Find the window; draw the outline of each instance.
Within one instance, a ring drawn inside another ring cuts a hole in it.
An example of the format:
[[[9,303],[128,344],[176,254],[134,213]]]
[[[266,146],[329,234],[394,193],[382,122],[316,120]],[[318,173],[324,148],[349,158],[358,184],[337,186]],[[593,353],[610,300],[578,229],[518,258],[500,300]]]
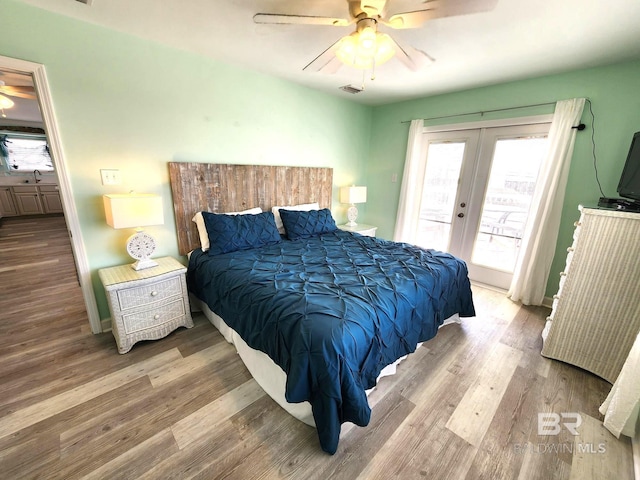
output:
[[[35,170],[42,172],[50,172],[54,170],[45,135],[4,134],[6,135],[0,135],[0,151],[9,172],[10,173],[17,173],[32,172]]]
[[[418,178],[421,201],[412,242],[420,246],[449,252],[466,261],[471,280],[505,289],[510,285],[520,248],[539,170],[547,149],[547,138],[551,119],[547,115],[517,119],[470,123],[424,128],[422,136],[422,160],[424,167],[424,178]]]

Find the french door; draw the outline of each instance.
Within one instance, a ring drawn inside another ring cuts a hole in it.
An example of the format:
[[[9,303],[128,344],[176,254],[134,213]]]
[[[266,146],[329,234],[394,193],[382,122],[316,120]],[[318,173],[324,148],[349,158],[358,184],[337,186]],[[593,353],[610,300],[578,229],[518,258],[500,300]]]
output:
[[[549,123],[482,128],[423,134],[422,152],[426,157],[420,210],[415,243],[421,246],[450,252],[466,261],[471,279],[480,283],[508,289],[519,251],[540,165],[546,152]]]

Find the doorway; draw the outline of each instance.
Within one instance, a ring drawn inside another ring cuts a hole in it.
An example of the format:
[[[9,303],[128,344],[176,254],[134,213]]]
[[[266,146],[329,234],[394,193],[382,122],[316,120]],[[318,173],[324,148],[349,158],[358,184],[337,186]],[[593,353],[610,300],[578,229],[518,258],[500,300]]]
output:
[[[102,331],[91,278],[89,265],[71,189],[70,181],[63,152],[44,66],[36,63],[0,56],[0,72],[9,72],[30,76],[32,79],[38,107],[42,118],[42,125],[45,132],[57,180],[62,208],[69,235],[77,273],[92,333],[98,333]],[[8,110],[4,112],[9,116]]]
[[[422,146],[425,166],[419,217],[415,244],[451,253],[466,261],[470,278],[477,282],[508,290],[519,252],[539,169],[545,154],[550,123],[527,123],[509,126],[489,126],[470,128],[458,125],[456,130],[423,133]]]

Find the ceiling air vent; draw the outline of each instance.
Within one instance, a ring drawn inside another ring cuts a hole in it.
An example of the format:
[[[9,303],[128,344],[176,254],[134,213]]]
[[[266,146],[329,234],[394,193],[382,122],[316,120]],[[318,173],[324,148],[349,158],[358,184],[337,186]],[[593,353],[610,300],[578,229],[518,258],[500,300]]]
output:
[[[362,90],[363,92],[363,88],[359,88],[352,85],[347,85],[339,87],[339,89],[351,94],[356,94],[361,92]]]

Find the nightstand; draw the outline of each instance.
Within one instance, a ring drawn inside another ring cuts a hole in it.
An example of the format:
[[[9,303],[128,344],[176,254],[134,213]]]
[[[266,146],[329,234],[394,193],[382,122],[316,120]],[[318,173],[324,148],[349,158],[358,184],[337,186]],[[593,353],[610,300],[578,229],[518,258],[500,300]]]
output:
[[[375,226],[363,224],[358,224],[354,226],[350,226],[346,224],[337,226],[340,229],[346,231],[354,232],[362,235],[367,236],[374,237],[377,227]]]
[[[112,331],[117,344],[119,353],[123,354],[129,351],[136,342],[143,340],[152,340],[163,338],[177,328],[183,326],[189,328],[194,327],[190,312],[186,282],[186,267],[172,257],[164,257],[154,260],[159,264],[154,267],[136,271],[129,265],[100,269],[99,276],[107,294],[108,302],[112,317]]]

